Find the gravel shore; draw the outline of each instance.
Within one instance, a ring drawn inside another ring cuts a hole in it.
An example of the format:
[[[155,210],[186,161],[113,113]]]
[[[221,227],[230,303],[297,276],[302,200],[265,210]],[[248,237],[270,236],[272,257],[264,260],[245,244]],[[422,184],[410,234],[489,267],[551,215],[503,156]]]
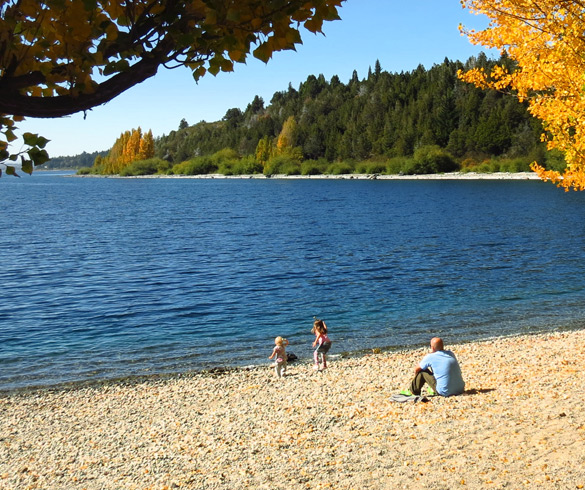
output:
[[[392,403],[389,397],[409,384],[415,365],[427,350],[373,353],[359,358],[331,360],[329,370],[314,373],[307,362],[290,364],[286,378],[277,379],[271,366],[215,374],[203,373],[164,379],[7,394],[0,395],[0,489],[219,489],[405,489],[510,488],[580,489],[585,486],[585,411],[583,407],[585,352],[585,330],[496,339],[484,342],[456,345],[446,337],[446,348],[454,350],[460,361],[466,383],[465,395],[450,398],[432,397],[425,403]]]
[[[71,175],[67,177],[96,178],[146,179],[262,179],[315,180],[329,180],[333,179],[350,180],[541,180],[535,172],[519,172],[515,173],[503,172],[487,173],[465,172],[453,172],[451,173],[411,175],[398,175],[394,174],[390,175],[380,174],[348,174],[334,175],[330,174],[316,175],[279,175],[267,176],[263,174],[239,175],[208,174],[198,175],[162,175],[158,174],[152,175],[130,176],[121,177],[117,175],[113,176],[107,175]]]

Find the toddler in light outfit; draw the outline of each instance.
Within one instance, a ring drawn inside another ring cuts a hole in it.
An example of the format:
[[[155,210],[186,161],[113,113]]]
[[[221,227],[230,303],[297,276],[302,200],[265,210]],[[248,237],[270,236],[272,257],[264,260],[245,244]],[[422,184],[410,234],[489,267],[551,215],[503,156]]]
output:
[[[275,338],[275,346],[271,355],[268,359],[276,358],[275,363],[275,370],[276,374],[280,379],[285,374],[287,365],[287,359],[286,348],[289,344],[288,340],[279,336]]]

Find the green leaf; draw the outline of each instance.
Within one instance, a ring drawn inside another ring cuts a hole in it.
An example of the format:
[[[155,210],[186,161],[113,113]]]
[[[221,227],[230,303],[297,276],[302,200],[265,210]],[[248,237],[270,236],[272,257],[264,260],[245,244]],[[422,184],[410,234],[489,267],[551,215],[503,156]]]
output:
[[[209,8],[206,12],[206,17],[204,23],[206,25],[216,25],[217,23],[217,11],[210,9]]]
[[[311,32],[316,33],[320,32],[322,31],[323,19],[314,17],[304,22],[304,27]]]
[[[29,146],[37,146],[37,142],[39,138],[37,134],[29,133],[31,132],[27,132],[23,134],[24,143]]]
[[[220,70],[220,63],[218,59],[216,58],[212,58],[209,62],[209,66],[208,71],[214,76],[218,74]]]
[[[298,30],[294,29],[289,29],[286,34],[286,41],[293,45],[291,49],[294,49],[294,44],[302,44],[302,39],[300,34]]]
[[[232,72],[233,70],[233,62],[230,60],[224,58],[221,63],[221,70],[225,72]]]
[[[198,68],[193,71],[193,78],[197,81],[203,76],[205,75],[206,71],[207,71],[205,67],[201,66],[198,67]]]
[[[32,161],[28,160],[24,160],[22,163],[22,171],[30,175],[32,174],[33,170],[33,165]]]
[[[269,61],[272,55],[272,51],[268,45],[266,44],[268,43],[263,43],[257,48],[253,51],[253,55],[257,58],[266,63]]]
[[[113,63],[109,63],[104,67],[103,71],[103,75],[105,76],[108,76],[114,73],[115,72]]]
[[[112,74],[122,72],[128,70],[130,65],[127,60],[123,59],[113,62],[109,63],[105,66],[103,71],[105,76],[112,75]]]
[[[30,158],[35,166],[38,166],[43,164],[50,159],[49,155],[46,151],[35,147],[27,151],[27,153]]]
[[[311,10],[309,9],[302,8],[292,13],[292,19],[297,22],[303,22],[310,18],[312,14]]]
[[[10,166],[6,166],[6,174],[9,175],[17,177],[19,177],[19,176],[16,172],[14,167]]]
[[[97,8],[97,0],[83,0],[83,5],[84,3],[85,10],[89,11],[93,10]]]
[[[126,71],[129,69],[130,65],[127,59],[121,59],[116,63],[116,67],[117,71]]]
[[[227,13],[225,18],[229,21],[234,22],[239,22],[241,17],[241,13],[239,9],[237,8],[230,8]]]
[[[327,12],[323,17],[325,21],[331,21],[340,20],[341,18],[338,13],[337,8],[334,6],[329,6]]]
[[[41,136],[40,135],[37,139],[37,143],[36,143],[39,148],[45,148],[46,144],[51,140],[49,140]]]
[[[17,137],[11,129],[7,129],[4,133],[6,137],[6,139],[9,143],[14,141],[18,138]]]

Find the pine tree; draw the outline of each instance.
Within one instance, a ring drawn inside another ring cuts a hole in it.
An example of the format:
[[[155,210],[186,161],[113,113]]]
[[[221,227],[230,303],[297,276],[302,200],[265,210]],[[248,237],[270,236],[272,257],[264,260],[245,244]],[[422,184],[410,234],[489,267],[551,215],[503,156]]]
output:
[[[375,81],[378,81],[380,77],[381,71],[382,71],[381,66],[379,59],[377,59],[375,63],[375,67],[374,72]]]

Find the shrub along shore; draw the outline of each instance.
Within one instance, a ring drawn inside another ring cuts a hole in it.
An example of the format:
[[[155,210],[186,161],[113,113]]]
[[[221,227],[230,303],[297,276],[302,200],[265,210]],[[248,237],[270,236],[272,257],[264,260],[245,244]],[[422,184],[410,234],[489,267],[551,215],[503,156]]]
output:
[[[427,403],[391,403],[390,396],[406,386],[426,349],[373,353],[357,358],[332,359],[328,371],[314,372],[308,362],[292,363],[283,379],[276,378],[272,366],[227,371],[220,374],[200,373],[163,379],[142,380],[0,395],[0,489],[153,489],[184,488],[201,490],[222,489],[398,489],[512,488],[577,489],[585,486],[585,413],[582,409],[582,367],[585,363],[585,330],[493,339],[456,346],[444,339],[460,360],[467,388],[462,397],[431,397]]]
[[[241,157],[231,149],[222,150],[212,155],[198,157],[176,164],[157,158],[134,161],[116,171],[106,171],[102,165],[96,164],[92,167],[85,167],[78,170],[79,175],[109,175],[132,176],[155,175],[204,175],[219,174],[229,176],[256,175],[264,175],[268,177],[277,175],[300,176],[313,176],[326,175],[341,176],[358,174],[393,175],[430,175],[448,173],[508,173],[531,172],[530,166],[533,160],[526,158],[517,158],[511,159],[493,158],[480,161],[469,159],[460,163],[444,150],[436,146],[422,147],[411,157],[399,157],[359,162],[352,161],[330,162],[324,159],[316,160],[301,160],[288,155],[280,155],[264,163],[259,163],[253,156]]]

